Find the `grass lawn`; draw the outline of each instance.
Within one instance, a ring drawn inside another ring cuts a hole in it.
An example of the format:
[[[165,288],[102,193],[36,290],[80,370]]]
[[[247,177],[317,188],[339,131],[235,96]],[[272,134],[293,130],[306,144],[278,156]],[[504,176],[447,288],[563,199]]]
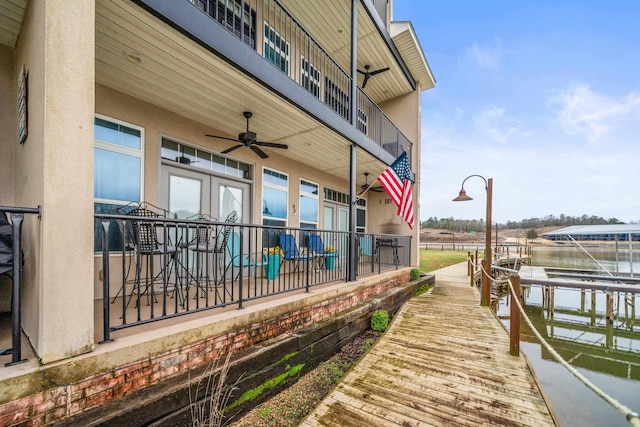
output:
[[[429,272],[455,264],[466,260],[467,254],[466,252],[458,251],[425,250],[424,250],[420,250],[420,270],[423,272]]]

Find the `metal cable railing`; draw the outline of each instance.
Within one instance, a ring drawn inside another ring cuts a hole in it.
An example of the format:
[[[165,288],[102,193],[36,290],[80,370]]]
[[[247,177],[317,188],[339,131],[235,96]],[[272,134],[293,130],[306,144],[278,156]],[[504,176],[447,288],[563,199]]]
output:
[[[526,314],[522,306],[512,283],[511,278],[507,280],[513,301],[515,302],[521,315],[542,346],[546,348],[549,353],[575,377],[586,386],[611,406],[622,415],[623,415],[630,424],[635,427],[640,427],[640,415],[615,399],[599,388],[561,357],[546,340],[542,337]],[[496,283],[499,282],[489,276],[491,281]]]

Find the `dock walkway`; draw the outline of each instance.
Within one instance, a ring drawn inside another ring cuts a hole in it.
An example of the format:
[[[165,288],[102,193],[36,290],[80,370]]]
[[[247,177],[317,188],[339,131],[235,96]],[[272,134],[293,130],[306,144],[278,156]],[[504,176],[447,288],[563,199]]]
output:
[[[470,426],[554,426],[553,418],[524,357],[509,356],[509,336],[489,308],[480,306],[478,292],[470,287],[466,272],[466,262],[435,271],[436,287],[430,292],[407,301],[397,314],[386,334],[344,378],[340,383],[300,425],[305,426],[440,426],[447,425]]]

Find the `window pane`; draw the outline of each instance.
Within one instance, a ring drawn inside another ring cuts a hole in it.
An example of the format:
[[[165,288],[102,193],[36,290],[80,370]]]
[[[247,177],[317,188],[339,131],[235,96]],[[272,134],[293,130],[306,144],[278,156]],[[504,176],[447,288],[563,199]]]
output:
[[[161,157],[168,160],[177,161],[179,154],[179,145],[176,143],[171,141],[163,140],[161,150]]]
[[[263,179],[264,181],[284,187],[287,187],[287,176],[274,171],[264,169]]]
[[[318,186],[315,184],[302,180],[301,181],[301,186],[300,191],[303,193],[308,193],[317,195],[318,193]]]
[[[112,143],[126,147],[137,149],[141,149],[141,134],[139,130],[134,129],[121,125],[97,118],[94,118],[94,137],[99,140]]]
[[[311,222],[317,223],[318,219],[318,199],[316,198],[305,196],[300,196],[300,221]]]
[[[243,194],[241,188],[236,188],[224,185],[221,185],[219,189],[220,193],[220,207],[219,205],[220,218],[226,218],[229,214],[235,210],[238,216],[238,224],[243,222],[242,214],[243,212],[242,205],[242,198]]]
[[[111,220],[109,228],[109,252],[115,252],[122,251],[122,247],[123,243],[121,226],[115,220]],[[120,205],[101,203],[94,203],[94,212],[97,214],[119,214],[116,210]],[[98,252],[102,250],[102,231],[101,220],[96,220],[94,230],[94,251]]]
[[[197,155],[198,159],[196,164],[195,165],[195,166],[204,170],[206,170],[210,171],[211,169],[211,159],[212,155],[206,151],[198,150]]]
[[[125,202],[136,201],[140,201],[141,185],[140,179],[141,175],[141,158],[130,156],[125,154],[108,151],[98,148],[94,148],[94,197],[102,199],[120,200]]]
[[[357,227],[366,227],[366,211],[362,209],[357,209],[356,213],[357,219],[356,218]]]
[[[287,219],[287,192],[267,187],[263,187],[263,216],[267,217]]]
[[[178,219],[182,219],[195,216],[200,213],[201,189],[201,181],[189,178],[172,175],[170,176],[169,205],[169,210],[172,214],[176,214]]]

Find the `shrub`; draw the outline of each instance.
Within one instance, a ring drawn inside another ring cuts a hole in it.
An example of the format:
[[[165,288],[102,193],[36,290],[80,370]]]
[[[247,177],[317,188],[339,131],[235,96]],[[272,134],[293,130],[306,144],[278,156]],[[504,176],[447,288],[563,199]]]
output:
[[[411,270],[410,275],[410,280],[413,281],[417,280],[420,276],[420,270],[415,268]]]
[[[389,319],[387,311],[383,310],[378,310],[373,313],[371,321],[371,329],[375,331],[384,332],[387,328]]]

